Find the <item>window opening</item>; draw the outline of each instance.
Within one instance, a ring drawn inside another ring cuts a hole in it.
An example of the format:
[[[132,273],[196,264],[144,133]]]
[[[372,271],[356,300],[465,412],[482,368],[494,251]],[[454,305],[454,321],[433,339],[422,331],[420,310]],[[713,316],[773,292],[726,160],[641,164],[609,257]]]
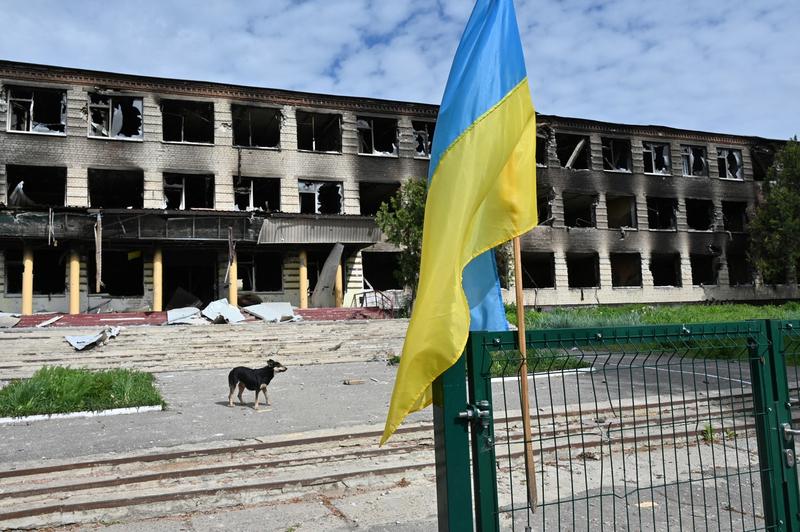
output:
[[[110,138],[122,138],[143,139],[143,134],[143,102],[142,98],[122,96],[113,96],[98,94],[89,94],[89,106],[90,136]]]
[[[612,287],[642,287],[641,256],[638,254],[620,253],[612,253],[610,256],[610,261],[612,277]]]
[[[665,286],[678,287],[682,286],[681,279],[681,273],[680,254],[652,254],[650,260],[650,271],[652,275],[654,286]]]
[[[97,292],[94,280],[96,276],[96,262],[93,257],[87,261],[87,277],[93,282],[89,282],[89,294],[95,294],[100,293],[105,295],[121,297],[140,296],[144,295],[144,264],[142,252],[138,250],[110,250],[102,249],[102,272],[101,291]]]
[[[596,212],[597,196],[593,195],[569,192],[563,192],[564,210],[564,224],[568,227],[596,227]]]
[[[729,281],[729,286],[753,285],[753,270],[747,258],[744,254],[728,254],[726,258],[728,267]]]
[[[239,275],[242,280],[242,290],[248,292],[277,292],[283,290],[283,256],[278,253],[266,253],[262,252],[248,253],[237,252],[237,266]]]
[[[328,114],[297,111],[296,115],[298,136],[298,149],[303,150],[323,152],[341,152],[341,114]]]
[[[375,216],[383,203],[389,204],[391,198],[395,196],[400,188],[400,183],[377,183],[359,182],[359,191],[360,211],[362,215]]]
[[[176,100],[165,100],[161,102],[163,133],[163,140],[171,142],[185,142],[214,144],[214,112],[213,103],[207,102]]]
[[[711,230],[716,218],[714,203],[710,200],[694,199],[686,199],[686,212],[687,224],[690,229],[704,231]]]
[[[571,288],[587,288],[600,286],[599,269],[599,262],[598,255],[593,253],[589,254],[583,253],[568,253],[566,256],[568,275],[568,286]]]
[[[94,169],[89,168],[88,173],[89,199],[91,208],[134,208],[139,209],[143,207],[143,172],[139,170],[116,170]]]
[[[647,198],[648,218],[648,224],[650,229],[665,230],[674,230],[677,226],[676,222],[677,200],[673,198]]]
[[[522,281],[524,289],[555,288],[555,262],[553,253],[546,253],[524,252],[521,254],[522,264]]]
[[[608,227],[612,229],[631,228],[635,228],[638,226],[636,214],[636,208],[635,197],[631,196],[622,196],[606,195],[606,203],[608,223]]]
[[[576,170],[589,169],[590,165],[589,136],[561,133],[555,133],[556,148],[557,156],[562,167]]]
[[[717,149],[718,173],[720,178],[733,179],[739,180],[743,179],[742,159],[741,150],[733,149]]]
[[[65,205],[66,195],[66,189],[67,169],[59,167],[10,165],[6,166],[7,180],[7,191],[8,205],[22,207],[45,206],[56,207]]]
[[[732,232],[744,232],[748,221],[747,212],[747,202],[734,202],[722,201],[723,220],[724,230]]]
[[[280,144],[280,133],[282,114],[279,109],[247,106],[231,104],[233,137],[233,145],[244,147],[279,148]]]
[[[630,141],[626,139],[611,138],[601,137],[602,144],[603,164],[605,170],[627,172],[631,172],[631,145]]]
[[[399,270],[399,253],[395,252],[362,252],[362,264],[365,286],[370,286],[376,290],[401,290],[403,287],[396,277]]]
[[[696,286],[711,286],[716,285],[718,281],[717,276],[718,273],[716,256],[707,254],[691,254],[690,258],[692,273],[692,284]]]
[[[214,175],[164,173],[164,186],[165,208],[169,210],[202,209],[212,209],[214,201]]]
[[[234,202],[236,210],[243,211],[260,210],[270,212],[278,211],[280,208],[280,180],[276,178],[266,178],[238,177],[234,176]]]
[[[65,134],[67,115],[67,98],[66,91],[62,90],[12,87],[9,91],[8,131],[14,131]]]
[[[310,214],[341,214],[342,208],[342,184],[337,182],[299,181],[298,183],[299,189],[301,213]]]
[[[429,121],[412,121],[412,126],[416,144],[415,148],[416,156],[418,157],[429,158],[431,154],[432,144],[435,127],[435,122]]]
[[[392,155],[394,156],[398,155],[398,144],[397,119],[370,117],[357,117],[356,123],[358,134],[360,154],[371,154],[388,156]]]
[[[682,172],[684,176],[708,176],[708,170],[707,153],[705,147],[685,145],[681,146],[682,168]]]
[[[644,172],[650,174],[662,174],[666,175],[671,174],[670,145],[665,143],[643,142],[643,152]]]

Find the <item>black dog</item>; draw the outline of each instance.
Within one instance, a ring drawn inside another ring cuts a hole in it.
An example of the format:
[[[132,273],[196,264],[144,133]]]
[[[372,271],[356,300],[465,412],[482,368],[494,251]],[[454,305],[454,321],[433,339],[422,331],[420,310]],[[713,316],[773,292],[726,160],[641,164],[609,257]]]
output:
[[[230,389],[229,398],[229,406],[233,407],[233,398],[235,390],[238,384],[238,396],[240,404],[244,404],[242,394],[245,388],[256,391],[254,408],[258,411],[259,403],[259,393],[263,391],[267,406],[270,405],[267,393],[267,387],[276,373],[283,372],[288,369],[277,361],[269,359],[266,367],[259,369],[253,369],[245,367],[237,367],[231,370],[228,376],[228,380]]]

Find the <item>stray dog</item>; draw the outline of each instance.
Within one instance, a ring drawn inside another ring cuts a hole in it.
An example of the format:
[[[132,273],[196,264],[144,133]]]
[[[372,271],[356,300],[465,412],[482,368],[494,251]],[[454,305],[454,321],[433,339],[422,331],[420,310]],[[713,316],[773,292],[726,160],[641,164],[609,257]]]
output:
[[[238,385],[238,397],[240,404],[245,404],[242,395],[245,388],[249,390],[255,390],[255,400],[254,409],[258,411],[259,405],[259,393],[263,391],[267,407],[270,405],[267,392],[267,388],[276,373],[284,372],[288,369],[279,362],[269,359],[266,367],[259,369],[253,369],[245,367],[236,367],[229,372],[228,381],[230,389],[229,396],[229,407],[233,407],[233,398],[235,390]]]

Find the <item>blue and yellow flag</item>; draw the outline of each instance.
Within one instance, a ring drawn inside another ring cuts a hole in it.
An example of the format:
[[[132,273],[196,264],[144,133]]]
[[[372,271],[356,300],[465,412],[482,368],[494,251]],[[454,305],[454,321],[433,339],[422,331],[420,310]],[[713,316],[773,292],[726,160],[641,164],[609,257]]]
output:
[[[477,0],[456,53],[440,108],[431,154],[428,195],[425,213],[420,278],[416,299],[405,341],[381,445],[389,438],[408,414],[427,406],[432,402],[431,383],[461,357],[470,330],[507,329],[492,248],[532,229],[537,224],[535,170],[535,114],[530,95],[521,43],[512,0]]]

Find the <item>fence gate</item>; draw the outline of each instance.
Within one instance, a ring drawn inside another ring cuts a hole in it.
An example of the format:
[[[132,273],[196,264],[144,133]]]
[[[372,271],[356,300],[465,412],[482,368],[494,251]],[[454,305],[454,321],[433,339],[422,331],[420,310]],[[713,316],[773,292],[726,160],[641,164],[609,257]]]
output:
[[[437,432],[437,472],[441,529],[460,530],[471,528],[473,516],[477,530],[800,530],[800,513],[792,409],[800,404],[800,322],[763,320],[732,323],[537,330],[527,332],[532,438],[524,439],[519,394],[520,357],[515,332],[472,333],[466,351],[467,378],[465,391],[464,364],[456,365],[436,383],[434,397]],[[533,447],[532,474],[526,474],[525,445]],[[538,489],[528,490],[529,477]]]

